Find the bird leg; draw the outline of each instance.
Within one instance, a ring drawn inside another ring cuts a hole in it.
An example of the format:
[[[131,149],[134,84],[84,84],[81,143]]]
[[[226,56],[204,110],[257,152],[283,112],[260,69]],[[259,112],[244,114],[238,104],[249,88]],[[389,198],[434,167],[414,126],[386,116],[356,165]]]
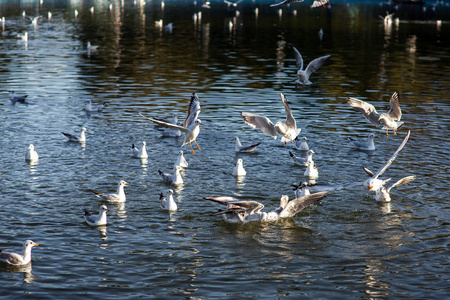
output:
[[[386,137],[390,136],[389,135],[388,133],[388,129],[386,127]],[[395,134],[395,131],[394,132]]]
[[[198,145],[194,139],[194,142],[197,146],[198,150],[201,150],[199,146]]]
[[[188,144],[190,145],[193,155],[195,155],[195,153],[191,144],[191,143]]]

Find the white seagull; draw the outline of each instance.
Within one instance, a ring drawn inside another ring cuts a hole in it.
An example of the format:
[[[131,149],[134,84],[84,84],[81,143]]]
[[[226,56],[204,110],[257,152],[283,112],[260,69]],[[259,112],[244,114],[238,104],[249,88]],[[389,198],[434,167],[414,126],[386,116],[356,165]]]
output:
[[[197,143],[196,144],[196,139],[200,131],[200,125],[203,125],[200,119],[197,118],[201,110],[200,101],[197,95],[194,92],[191,97],[190,103],[189,105],[188,114],[184,122],[183,126],[175,125],[177,124],[172,124],[162,121],[144,116],[142,113],[139,113],[141,116],[152,121],[153,122],[162,126],[172,129],[177,129],[181,131],[185,134],[185,138],[184,142],[181,147],[187,144],[189,144],[191,148],[193,154],[195,154],[191,142],[194,142],[197,146],[198,150],[201,150]]]
[[[267,117],[251,113],[241,112],[244,122],[254,128],[258,129],[262,131],[266,134],[276,139],[279,133],[283,135],[281,141],[287,144],[287,140],[291,140],[291,143],[297,137],[301,130],[300,128],[297,128],[296,123],[291,110],[285,97],[282,92],[280,94],[284,105],[286,116],[286,121],[279,121],[274,125]]]
[[[390,178],[385,180],[378,179],[379,176],[383,174],[396,158],[400,152],[406,144],[410,136],[410,130],[409,130],[406,136],[401,144],[392,156],[375,174],[371,175],[371,172],[369,171],[365,168],[366,172],[368,172],[372,177],[363,182],[364,187],[368,188],[368,190],[372,191],[376,191],[380,189],[386,183],[390,180]]]
[[[106,205],[101,205],[99,211],[98,215],[96,215],[89,213],[85,208],[84,211],[84,218],[87,224],[91,226],[97,226],[106,225],[107,223],[107,214],[106,214],[109,210]]]
[[[36,243],[31,240],[26,240],[23,245],[23,254],[21,254],[10,252],[6,252],[0,249],[0,261],[1,261],[8,264],[15,265],[23,265],[27,264],[32,261],[31,260],[31,255],[32,247],[40,245]]]
[[[28,40],[28,32],[26,32],[22,35],[23,34],[19,34],[16,36],[22,40],[22,41],[27,42]]]
[[[323,6],[325,9],[325,4],[328,4],[326,3],[330,4],[331,3],[327,0],[314,0],[311,6],[311,8],[314,8],[319,6]]]
[[[115,203],[124,202],[126,202],[126,196],[123,188],[129,185],[129,183],[123,180],[120,180],[118,184],[118,188],[116,192],[117,193],[113,193],[107,194],[94,190],[90,190],[103,201]]]
[[[297,80],[295,81],[299,86],[300,84],[303,86],[313,84],[309,80],[310,75],[314,72],[318,70],[331,56],[332,55],[328,55],[317,58],[311,61],[306,68],[307,69],[302,69],[304,68],[304,64],[302,56],[298,50],[294,47],[293,47],[295,55],[296,64],[298,69],[297,74]]]
[[[401,186],[402,185],[410,182],[414,180],[415,180],[416,176],[408,176],[399,180],[395,183],[387,188],[386,189],[383,185],[379,190],[376,191],[376,195],[375,197],[376,201],[389,202],[391,201],[390,192],[391,189],[397,186]]]
[[[290,151],[289,152],[289,153],[293,160],[295,164],[302,166],[308,166],[308,163],[313,161],[311,156],[316,154],[311,148],[310,151],[309,149],[305,158],[299,157],[294,154]]]
[[[176,185],[183,184],[183,180],[181,176],[180,171],[183,169],[179,166],[177,166],[176,165],[174,174],[165,173],[159,170],[158,171],[159,174],[162,178],[165,183],[172,185]]]
[[[182,168],[186,168],[188,167],[188,163],[185,158],[183,150],[180,150],[179,152],[179,156],[177,158],[176,162],[174,164],[174,168],[176,168],[176,166],[180,166]]]
[[[30,144],[28,148],[25,156],[25,160],[30,161],[37,161],[39,157],[39,156],[33,144]]]
[[[366,150],[371,151],[376,149],[374,142],[374,138],[378,138],[377,137],[375,134],[371,133],[368,136],[367,141],[357,141],[350,137],[348,137],[349,140],[357,149],[362,150]]]
[[[243,167],[243,160],[240,158],[239,158],[236,163],[233,169],[232,174],[234,176],[245,176],[246,174],[246,172],[244,168]]]
[[[310,179],[317,179],[318,177],[318,170],[317,166],[314,165],[314,161],[312,161],[307,163],[308,165],[304,173],[304,176],[309,178]]]
[[[16,95],[14,90],[10,90],[9,92],[10,92],[11,101],[15,103],[16,102],[26,103],[26,98],[29,96],[27,95],[18,96]]]
[[[280,206],[277,208],[269,212],[262,212],[264,205],[256,201],[249,201],[239,200],[235,198],[222,196],[216,197],[206,197],[203,199],[213,201],[227,206],[227,210],[221,210],[211,215],[222,215],[225,221],[232,223],[264,222],[273,222],[283,218],[287,218],[295,216],[298,212],[311,205],[314,204],[323,199],[328,192],[321,192],[294,199],[290,201],[288,195],[283,195],[280,200]]]
[[[85,105],[85,110],[88,112],[99,112],[108,104],[104,102],[102,104],[96,105],[92,105],[92,104],[91,100],[85,100],[86,106]]]
[[[251,144],[253,145],[247,146],[243,146],[240,141],[238,136],[234,137],[234,138],[236,142],[235,152],[238,153],[249,153],[254,152],[257,146],[261,144],[262,143]]]
[[[74,135],[67,133],[62,132],[62,134],[66,136],[67,137],[69,142],[77,142],[84,143],[86,142],[86,138],[85,133],[87,130],[87,129],[83,127],[81,130],[80,136]]]
[[[144,159],[148,158],[148,155],[146,149],[146,142],[144,141],[143,140],[141,149],[138,149],[133,143],[131,147],[133,157],[135,158]]]
[[[400,122],[402,114],[399,102],[399,95],[395,91],[390,100],[390,110],[386,113],[379,114],[376,110],[374,106],[371,104],[355,98],[348,97],[347,101],[354,109],[362,113],[367,120],[371,123],[376,126],[383,124],[386,126],[382,129],[386,129],[386,136],[388,136],[388,129],[392,129],[394,131],[394,135],[396,135],[396,130],[403,126],[404,122]]]
[[[298,198],[303,196],[310,195],[311,194],[309,189],[308,187],[308,183],[306,182],[302,182],[299,184],[300,185],[295,187],[294,192],[295,197]]]
[[[172,212],[177,211],[178,208],[176,202],[175,202],[173,197],[174,191],[171,189],[170,188],[167,194],[167,197],[164,196],[162,192],[161,191],[160,198],[160,205],[163,210],[172,211]]]
[[[303,137],[300,139],[297,137],[295,140],[295,144],[294,144],[297,149],[303,151],[308,151],[309,149],[308,143],[306,142],[310,141],[305,137]]]

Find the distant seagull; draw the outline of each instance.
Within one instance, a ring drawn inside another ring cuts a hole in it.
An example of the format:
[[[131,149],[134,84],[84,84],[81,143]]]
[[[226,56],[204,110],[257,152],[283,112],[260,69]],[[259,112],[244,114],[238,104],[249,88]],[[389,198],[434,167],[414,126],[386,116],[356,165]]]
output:
[[[293,160],[295,164],[302,166],[308,166],[308,163],[312,162],[312,155],[316,154],[311,148],[307,153],[305,158],[297,156],[290,151],[289,152],[290,156]]]
[[[293,141],[297,136],[300,133],[301,129],[296,127],[296,122],[294,118],[291,110],[285,97],[283,93],[280,93],[282,101],[284,105],[286,116],[286,121],[278,121],[275,125],[266,117],[251,113],[244,112],[240,113],[244,120],[244,122],[254,128],[258,129],[262,131],[266,134],[273,137],[275,139],[277,138],[278,134],[282,134],[283,136],[281,140],[286,145],[289,139],[293,144]]]
[[[91,100],[85,100],[86,105],[85,108],[86,112],[99,112],[108,104],[105,102],[101,103],[103,104],[96,105],[92,105],[92,104]]]
[[[77,9],[75,9],[74,12],[74,17],[77,18],[78,14],[79,14]]]
[[[171,34],[173,31],[173,23],[169,23],[163,27],[165,32]]]
[[[301,196],[306,196],[311,194],[309,189],[308,186],[307,182],[302,182],[297,186],[295,187],[294,192],[296,198],[303,197]]]
[[[296,3],[302,2],[305,0],[284,0],[284,1],[277,3],[271,4],[270,7],[275,7],[280,6],[285,4]]]
[[[43,17],[41,16],[32,17],[28,16],[24,16],[27,18],[28,18],[33,26],[37,26],[38,24],[38,20]]]
[[[232,173],[233,176],[245,176],[246,174],[246,172],[243,166],[243,160],[240,158],[239,158],[234,167]]]
[[[173,197],[174,191],[171,189],[170,188],[167,194],[167,196],[166,198],[162,192],[160,194],[160,205],[162,209],[171,212],[177,211],[178,208],[176,202],[175,202]]]
[[[322,41],[323,37],[323,33],[324,35],[323,30],[321,27],[318,33],[319,40]]]
[[[185,158],[183,150],[180,150],[179,152],[179,156],[177,158],[176,162],[174,164],[174,169],[178,166],[183,167],[181,168],[186,168],[188,167],[188,163]]]
[[[37,161],[39,158],[39,156],[33,144],[30,144],[28,148],[25,156],[25,160],[30,161]]]
[[[179,166],[176,166],[175,169],[174,174],[165,173],[159,170],[158,171],[159,174],[165,183],[172,185],[176,185],[183,184],[183,180],[181,176],[180,171],[183,169]]]
[[[318,177],[318,170],[317,166],[314,165],[314,161],[312,161],[307,163],[308,165],[304,173],[304,176],[309,178],[310,179],[317,179]]]
[[[1,261],[8,264],[20,266],[18,265],[25,265],[31,262],[31,255],[32,247],[40,245],[36,243],[31,240],[26,240],[23,245],[23,254],[21,254],[10,252],[6,252],[0,249],[0,261]]]
[[[136,158],[143,159],[147,159],[148,157],[148,155],[146,149],[146,142],[144,141],[143,140],[141,149],[138,149],[133,143],[131,147],[133,157]]]
[[[196,139],[200,131],[200,125],[203,125],[200,119],[197,118],[201,110],[200,101],[197,95],[194,92],[191,97],[190,103],[189,105],[188,114],[184,122],[183,126],[175,125],[177,124],[172,124],[152,118],[147,117],[140,113],[139,114],[143,117],[155,123],[168,128],[173,129],[177,129],[181,131],[185,134],[185,138],[184,142],[181,147],[187,144],[189,144],[191,148],[193,154],[195,154],[191,142],[194,142],[197,146],[198,150],[201,150],[197,143],[196,144]]]
[[[330,4],[331,3],[327,0],[314,0],[311,6],[311,8],[314,8],[319,6],[323,6],[325,9],[325,4],[328,4],[326,3]]]
[[[50,21],[52,17],[52,14],[49,10],[47,16],[47,17],[49,21]]]
[[[385,127],[382,128],[386,130],[386,136],[388,136],[388,129],[392,129],[396,136],[396,131],[403,126],[404,122],[400,122],[402,115],[399,100],[399,95],[395,91],[390,100],[390,110],[386,113],[379,114],[373,105],[367,102],[354,98],[348,97],[347,101],[354,109],[362,113],[365,118],[374,125],[378,126],[384,123]]]
[[[378,177],[382,175],[392,163],[406,144],[409,138],[410,134],[410,130],[409,130],[406,136],[401,144],[392,156],[375,174],[371,175],[371,172],[367,170],[369,169],[364,168],[368,174],[372,176],[372,177],[363,182],[364,187],[371,191],[375,191],[379,190],[383,186],[390,180],[390,178],[385,180],[378,179]]]
[[[90,41],[88,41],[87,44],[86,48],[89,54],[92,52],[96,52],[98,50],[99,46],[97,45],[92,45]]]
[[[28,40],[28,32],[26,32],[22,35],[23,34],[19,34],[18,33],[17,38],[19,38],[23,41],[27,42]]]
[[[94,7],[93,5],[90,9],[91,14],[93,15],[94,13]]]
[[[362,150],[366,150],[371,151],[376,149],[374,142],[374,138],[378,138],[377,137],[375,134],[371,133],[368,136],[367,141],[363,142],[364,141],[357,141],[350,137],[348,137],[349,140],[357,149]]]
[[[77,142],[84,143],[86,142],[86,138],[85,133],[87,130],[87,129],[83,127],[81,130],[80,136],[74,135],[67,133],[63,132],[61,133],[67,137],[69,142]]]
[[[206,0],[203,0],[202,8],[210,9],[210,1]]]
[[[310,75],[319,69],[324,63],[330,59],[331,55],[328,55],[317,58],[311,61],[306,68],[307,69],[302,69],[304,68],[304,64],[302,56],[298,50],[294,47],[293,47],[296,63],[298,69],[297,74],[297,78],[295,82],[299,85],[306,86],[304,85],[309,85],[313,84],[309,80]]]
[[[107,223],[107,211],[109,211],[109,210],[106,205],[101,205],[99,211],[98,215],[96,215],[89,213],[85,208],[84,213],[84,218],[87,224],[91,226],[97,226],[106,225]]]
[[[118,184],[118,188],[116,192],[117,193],[113,193],[107,194],[94,190],[90,190],[103,201],[105,201],[115,203],[119,203],[126,202],[126,196],[123,188],[129,185],[129,183],[123,180],[120,180]]]
[[[386,10],[386,15],[384,16],[379,15],[379,18],[383,21],[385,25],[391,25],[393,21],[394,13],[391,13],[391,14],[387,11]]]
[[[297,137],[296,136],[295,143],[296,144],[294,144],[297,149],[303,151],[308,151],[309,149],[308,143],[306,142],[310,141],[305,137],[303,137],[300,139]]]
[[[162,28],[163,26],[163,20],[161,19],[157,21],[155,21],[155,26],[158,28]]]
[[[227,3],[227,8],[233,7],[237,7],[238,4],[244,0],[240,0],[236,2],[235,2],[224,0],[223,0],[226,5]]]
[[[262,143],[251,144],[253,145],[247,146],[243,146],[240,141],[238,136],[237,138],[237,136],[234,138],[236,142],[235,152],[238,153],[249,153],[254,152],[257,146],[261,144]]]
[[[386,202],[390,202],[391,201],[390,192],[391,189],[397,186],[401,186],[402,185],[410,182],[414,180],[415,180],[416,176],[408,176],[399,180],[395,183],[387,188],[386,189],[383,185],[379,190],[376,191],[376,195],[375,197],[376,201]]]
[[[14,90],[10,90],[9,92],[10,92],[11,101],[13,102],[17,102],[26,103],[26,97],[27,99],[28,95],[17,96]]]

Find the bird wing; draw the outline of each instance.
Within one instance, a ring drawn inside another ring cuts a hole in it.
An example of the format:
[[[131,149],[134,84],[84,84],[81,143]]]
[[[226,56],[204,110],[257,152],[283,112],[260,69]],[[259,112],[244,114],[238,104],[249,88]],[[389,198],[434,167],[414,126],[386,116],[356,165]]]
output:
[[[374,173],[370,170],[367,168],[363,167],[364,171],[371,177],[375,176],[374,175]]]
[[[21,264],[23,260],[21,256],[22,255],[20,255],[16,253],[12,253],[4,252],[0,250],[0,257],[5,261],[8,263],[18,265],[16,264]]]
[[[278,131],[275,127],[273,123],[267,117],[258,115],[253,113],[241,112],[241,116],[243,117],[245,123],[249,125],[254,128],[259,129],[265,133],[266,134],[271,136],[275,139],[276,139],[279,132]]]
[[[239,200],[233,197],[225,196],[208,196],[203,198],[204,200],[208,200],[216,202],[224,205],[228,205],[229,203],[230,202],[237,201]]]
[[[287,205],[281,212],[279,216],[281,218],[292,217],[297,213],[307,207],[323,199],[328,192],[329,194],[329,191],[324,191],[326,192],[321,192],[308,195],[298,198],[291,200]]]
[[[256,150],[254,149],[262,143],[256,143],[258,144],[254,144],[249,146],[244,146],[241,148],[240,149],[241,152],[251,151]]]
[[[367,120],[371,123],[377,126],[379,125],[379,115],[373,105],[364,101],[355,98],[349,97],[348,97],[347,101],[354,109],[362,113]]]
[[[66,136],[69,140],[76,140],[76,141],[80,140],[80,137],[75,135],[62,132],[62,134]]]
[[[140,113],[138,114],[145,118],[161,126],[172,129],[177,129],[186,133],[190,131],[186,128],[185,127],[174,124],[169,123],[158,120],[144,116],[142,113]]]
[[[394,160],[395,160],[399,153],[403,148],[406,144],[410,136],[410,130],[409,130],[406,136],[401,144],[392,156],[386,163],[385,165],[381,167],[373,177],[375,179],[379,176],[384,173],[387,168],[391,165]]]
[[[397,92],[396,93],[395,91],[390,100],[390,109],[388,112],[390,118],[394,120],[400,121],[402,114],[400,107],[399,98],[399,96]]]
[[[305,71],[308,78],[313,72],[314,72],[318,70],[331,56],[332,55],[327,55],[315,59],[310,62],[307,67]]]
[[[286,4],[293,2],[292,0],[287,0],[277,3],[271,4],[270,7],[276,7],[281,5]]]
[[[302,56],[298,50],[294,47],[293,47],[296,63],[297,68],[301,70],[303,70],[303,60]]]
[[[246,213],[249,215],[260,212],[264,207],[265,206],[261,203],[256,201],[251,201],[239,200],[237,201],[232,201],[228,203],[231,204],[232,204],[242,208],[245,209]]]
[[[200,103],[200,101],[196,93],[193,93],[191,97],[190,104],[189,102],[188,114],[183,125],[184,127],[188,127],[192,125],[198,117],[199,114],[201,110]]]
[[[387,189],[387,193],[388,192],[393,188],[397,186],[401,186],[402,185],[410,182],[414,180],[415,180],[416,176],[409,176],[405,177],[399,180]]]
[[[283,101],[284,109],[285,107],[286,119],[285,123],[288,127],[295,128],[296,128],[296,122],[291,110],[285,97],[283,93],[280,93],[282,101]]]

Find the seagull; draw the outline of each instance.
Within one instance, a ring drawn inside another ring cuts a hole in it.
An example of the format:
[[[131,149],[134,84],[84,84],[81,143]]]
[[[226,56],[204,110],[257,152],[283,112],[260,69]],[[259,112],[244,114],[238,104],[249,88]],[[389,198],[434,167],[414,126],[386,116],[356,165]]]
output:
[[[197,143],[196,144],[196,139],[200,131],[200,125],[203,125],[200,119],[197,118],[201,110],[200,101],[197,95],[194,92],[191,97],[190,103],[189,105],[188,114],[184,122],[183,126],[175,125],[177,124],[172,124],[152,118],[147,117],[140,113],[139,114],[143,117],[155,123],[165,127],[173,129],[177,129],[181,131],[185,134],[185,138],[184,142],[181,147],[187,144],[189,144],[191,148],[193,154],[196,155],[190,142],[194,142],[197,146],[198,150],[201,150]]]
[[[251,113],[241,112],[244,122],[254,128],[259,129],[268,135],[276,139],[278,134],[283,134],[281,141],[287,144],[287,140],[291,140],[292,143],[299,133],[300,133],[301,129],[296,127],[296,122],[293,116],[292,112],[284,95],[280,93],[284,106],[286,115],[286,121],[279,121],[274,125],[267,117]]]
[[[384,180],[378,179],[379,176],[383,174],[396,158],[400,152],[406,144],[410,136],[410,130],[409,130],[406,136],[401,144],[392,156],[386,163],[386,164],[379,169],[375,174],[369,171],[369,175],[372,176],[372,177],[363,182],[364,187],[368,188],[368,190],[372,191],[376,191],[378,190],[387,183],[390,179],[391,178]],[[365,167],[366,172],[368,171]]]
[[[300,138],[302,139],[298,139],[298,136],[295,140],[295,144],[294,144],[297,149],[303,151],[308,151],[309,149],[309,145],[308,147],[307,141],[310,141],[305,137]]]
[[[391,189],[397,186],[399,186],[415,180],[416,176],[408,176],[399,180],[388,188],[386,188],[383,186],[379,189],[376,191],[376,195],[375,197],[376,201],[389,202],[391,201],[390,192]]]
[[[261,144],[262,143],[258,143],[248,146],[243,146],[240,141],[238,136],[234,137],[234,138],[236,142],[235,152],[238,153],[249,153],[254,152],[257,146]]]
[[[310,179],[317,179],[318,177],[318,170],[317,166],[314,165],[314,161],[310,161],[312,162],[308,162],[307,165],[308,165],[304,173],[304,176],[309,178]]]
[[[33,144],[30,144],[28,148],[25,156],[25,160],[30,161],[37,161],[39,157],[39,156],[35,149]]]
[[[298,187],[297,185],[294,190],[295,197],[298,198],[304,196],[310,195],[311,194],[309,189],[308,187],[308,183],[306,182],[301,182]]]
[[[106,225],[107,223],[107,211],[109,211],[109,210],[106,205],[101,205],[99,211],[98,215],[96,215],[89,213],[85,208],[84,211],[84,218],[87,224],[91,226],[97,226]]]
[[[1,261],[8,264],[15,265],[25,265],[31,262],[31,255],[32,247],[37,246],[39,246],[39,244],[34,242],[31,240],[26,240],[23,245],[23,255],[19,254],[10,252],[4,252],[4,251],[0,249],[0,261]]]
[[[142,146],[140,150],[133,144],[132,144],[131,148],[133,157],[135,158],[144,159],[148,158],[148,155],[146,149],[146,143],[144,140],[142,143]]]
[[[204,8],[210,9],[210,1],[206,0],[203,0],[203,3],[201,7]]]
[[[328,192],[321,192],[294,199],[290,201],[288,195],[283,195],[280,199],[280,206],[277,208],[269,212],[262,212],[264,205],[256,201],[251,201],[239,200],[233,197],[219,196],[205,197],[202,199],[213,201],[227,206],[227,210],[221,210],[211,215],[222,215],[226,222],[235,223],[262,222],[273,222],[283,218],[287,218],[295,216],[298,212],[311,205],[314,204],[323,199]]]
[[[160,198],[160,205],[163,210],[172,211],[172,212],[177,211],[178,208],[176,202],[175,202],[173,197],[174,191],[171,189],[169,189],[167,198],[164,196],[162,192],[161,191]]]
[[[102,104],[96,105],[92,105],[92,104],[91,100],[85,100],[86,106],[85,105],[85,110],[88,112],[99,112],[108,104],[104,102]]]
[[[362,150],[366,150],[371,151],[376,149],[374,142],[374,138],[378,138],[377,137],[375,134],[371,133],[368,135],[367,142],[357,141],[350,137],[348,137],[349,140],[357,149]]]
[[[10,90],[9,92],[10,92],[11,101],[14,103],[17,102],[26,103],[26,98],[29,96],[27,95],[18,96],[16,95],[14,90]]]
[[[27,42],[28,40],[28,32],[26,32],[22,35],[23,34],[19,34],[18,33],[17,38],[19,38],[23,41]]]
[[[314,8],[319,6],[323,6],[325,9],[325,5],[326,3],[330,4],[331,3],[327,0],[314,0],[312,6],[311,4],[311,8]]]
[[[160,175],[165,183],[172,185],[176,185],[183,184],[183,180],[181,176],[180,171],[183,169],[179,166],[176,166],[174,175],[167,173],[163,173],[162,171],[158,170],[159,175]]]
[[[179,129],[175,129],[165,128],[162,126],[158,124],[154,124],[158,127],[156,128],[160,128],[163,130],[162,135],[162,136],[167,137],[177,137],[181,136],[182,133],[181,132]],[[178,123],[178,114],[174,112],[172,118],[168,119],[157,119],[156,117],[156,120],[176,125],[181,125],[179,124]]]
[[[313,84],[309,80],[310,75],[314,72],[318,70],[331,56],[332,55],[328,55],[317,58],[311,61],[306,68],[307,69],[303,69],[304,65],[303,59],[302,56],[298,50],[294,47],[293,47],[295,55],[296,64],[298,69],[297,74],[297,81],[296,79],[297,86],[301,84],[303,86]]]
[[[115,203],[124,202],[126,202],[126,196],[123,188],[129,185],[129,183],[123,180],[120,180],[118,184],[118,188],[116,192],[117,193],[113,193],[107,194],[94,190],[90,190],[103,201]]]
[[[380,19],[383,20],[384,24],[389,25],[391,25],[393,21],[394,13],[389,14],[388,10],[387,12],[386,10],[386,15],[384,17],[380,15],[379,16]]]
[[[246,172],[244,168],[243,167],[243,160],[240,158],[239,158],[236,163],[233,169],[232,174],[234,176],[245,176],[246,174]]]
[[[183,150],[180,150],[179,153],[179,155],[175,163],[174,164],[174,169],[176,169],[176,166],[180,166],[182,168],[186,168],[188,167],[188,163],[185,158]]]
[[[290,151],[289,152],[290,156],[291,156],[295,164],[302,166],[308,166],[308,163],[312,162],[312,155],[316,154],[311,148],[307,153],[306,158],[299,157],[294,154]]]
[[[90,41],[87,42],[87,46],[86,48],[88,52],[88,53],[97,51],[99,46],[97,45],[92,45]]]
[[[38,20],[43,16],[31,17],[26,15],[25,17],[28,18],[33,26],[37,26],[38,24]]]
[[[271,4],[270,7],[275,7],[280,6],[286,4],[301,2],[305,1],[303,0],[284,0],[284,1],[277,3]]]
[[[62,134],[66,136],[67,137],[69,142],[76,142],[85,143],[86,141],[85,131],[87,131],[87,129],[83,127],[81,130],[80,136],[78,136],[62,132]]]
[[[402,114],[399,102],[399,95],[395,91],[390,100],[390,110],[386,113],[378,114],[374,106],[371,104],[355,98],[348,97],[347,102],[356,110],[362,113],[367,120],[374,125],[378,126],[384,123],[385,127],[382,128],[386,130],[386,135],[388,138],[388,129],[392,129],[394,131],[394,135],[396,135],[396,131],[403,126],[404,122],[400,122]]]

